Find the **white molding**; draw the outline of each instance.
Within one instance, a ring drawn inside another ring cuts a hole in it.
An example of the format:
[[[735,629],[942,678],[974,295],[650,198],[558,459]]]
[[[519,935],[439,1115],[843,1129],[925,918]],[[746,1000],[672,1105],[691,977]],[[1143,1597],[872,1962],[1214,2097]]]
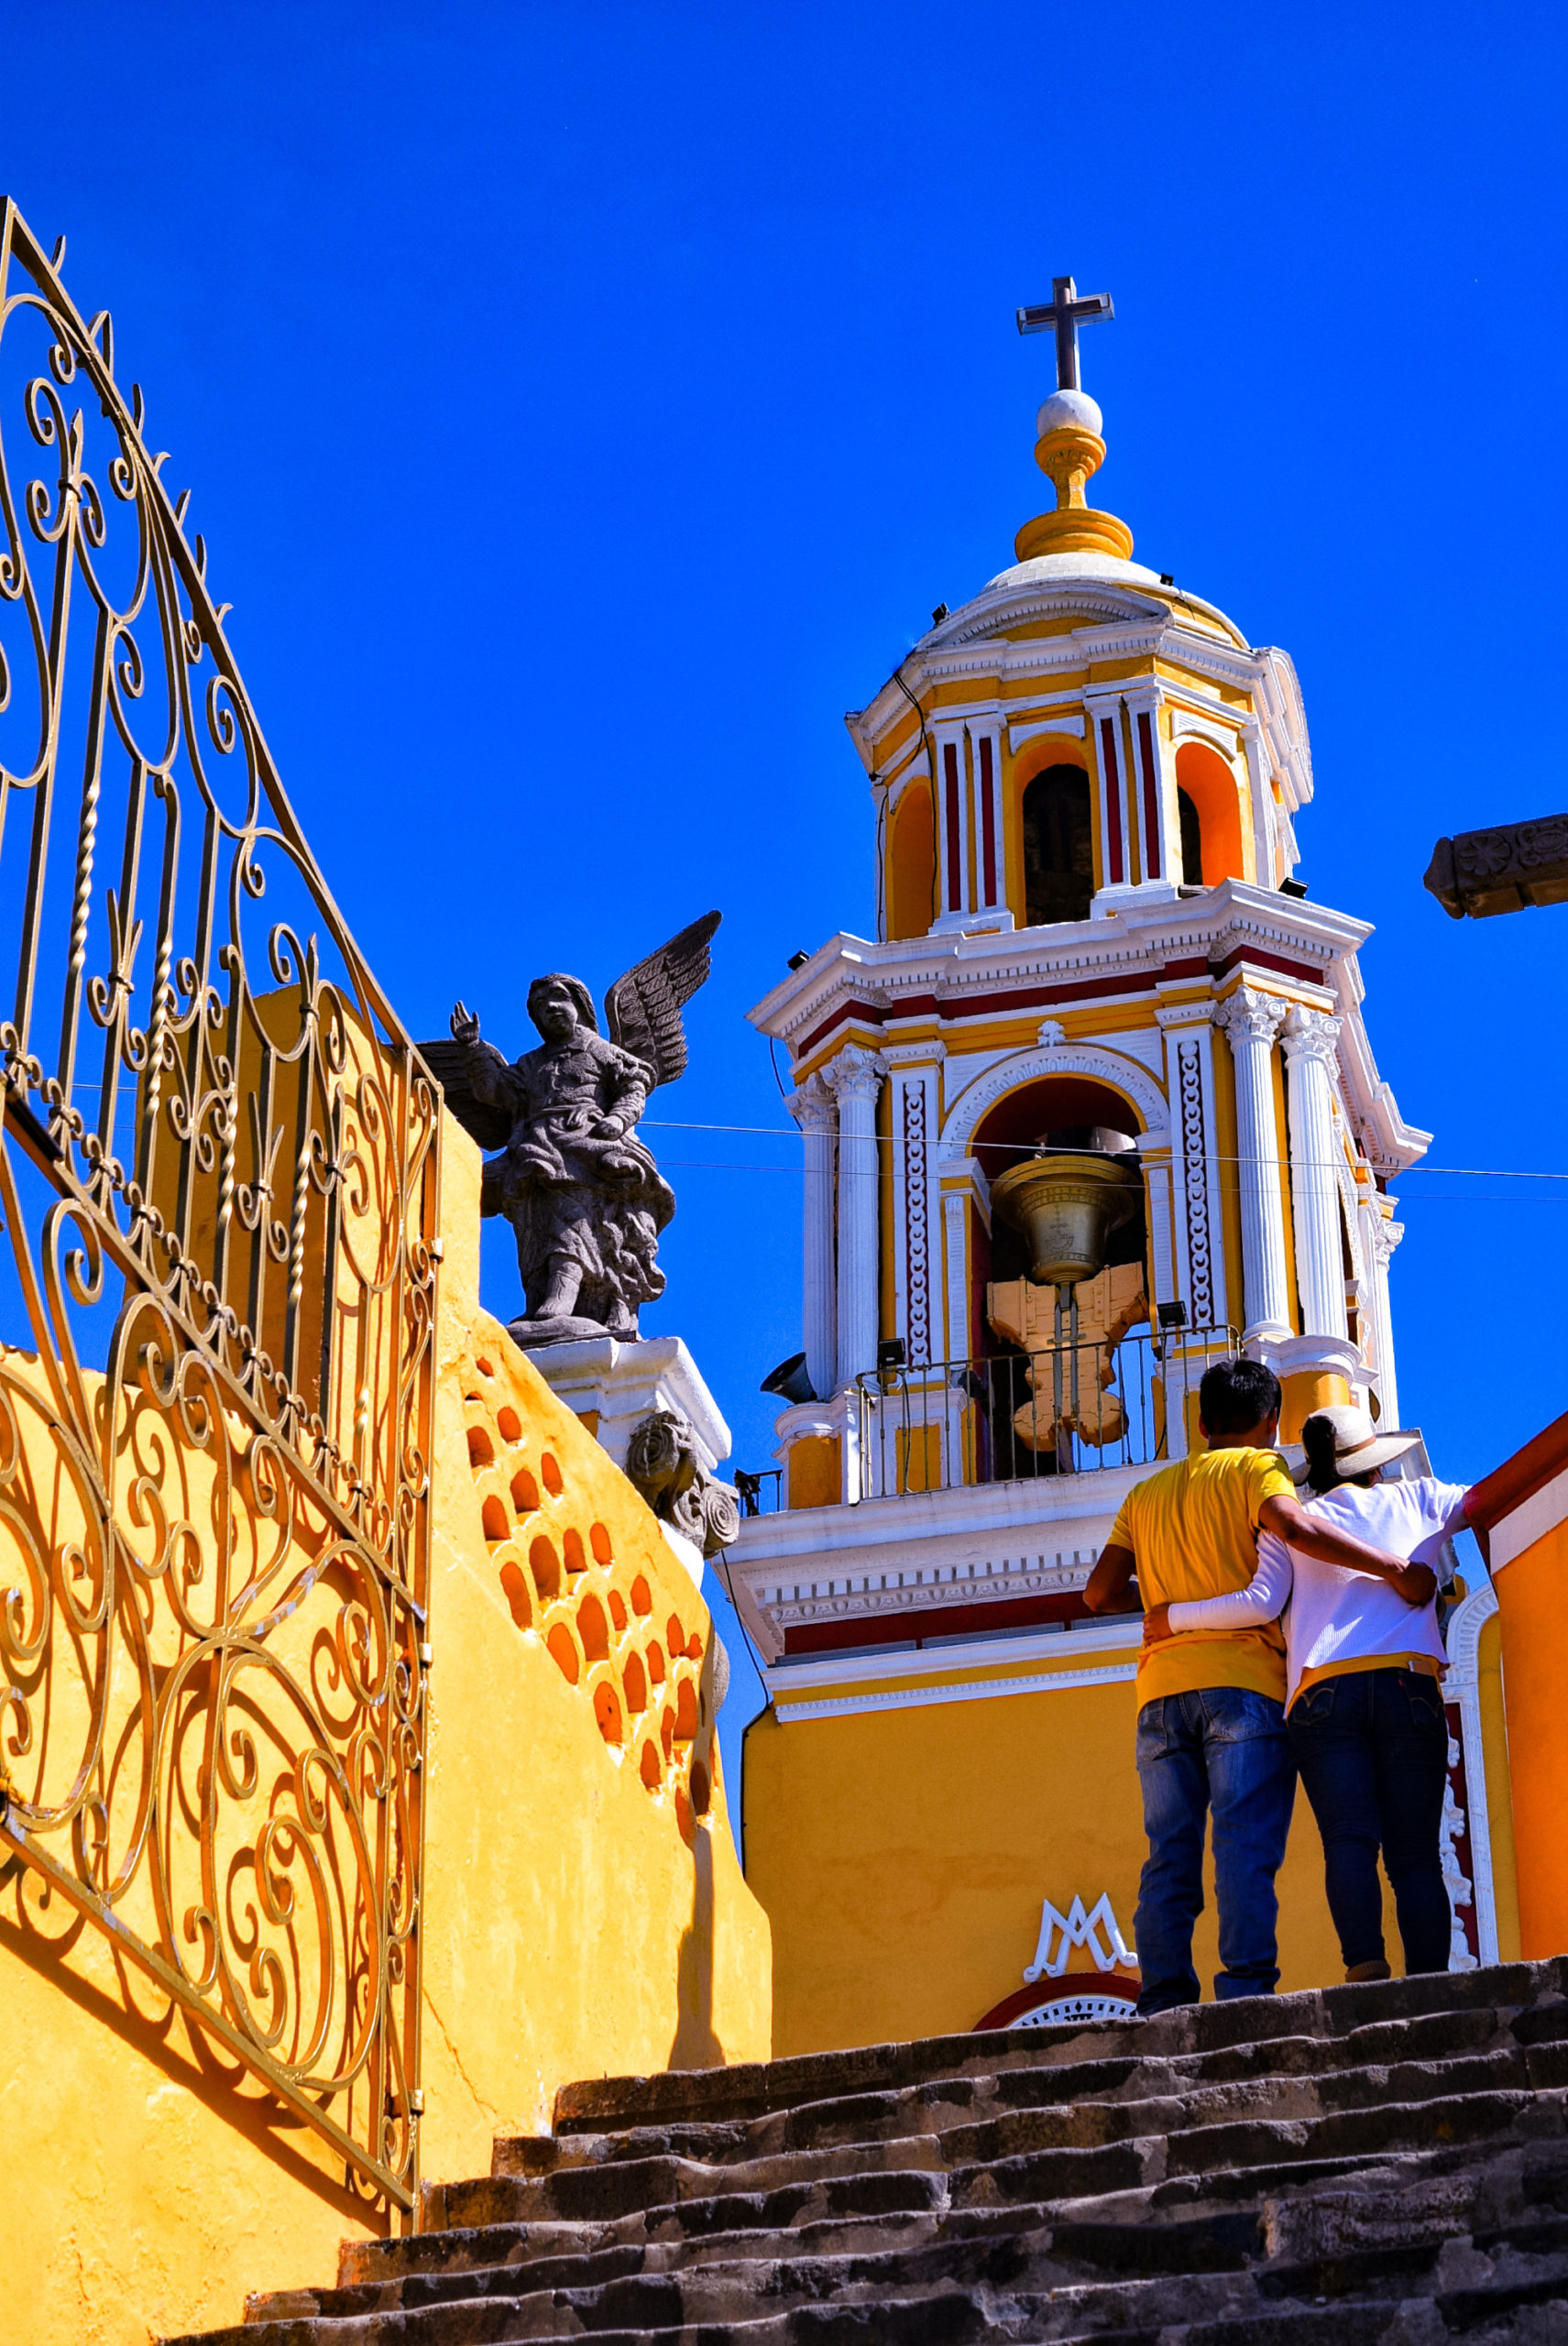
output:
[[[1231,727],[1178,706],[1173,707],[1171,735],[1173,744],[1190,739],[1200,740],[1214,747],[1234,769],[1242,753],[1239,734],[1244,721],[1240,711]]]
[[[1135,1658],[1141,1645],[1142,1617],[1121,1616],[1055,1631],[1037,1626],[1000,1634],[989,1633],[919,1650],[876,1647],[804,1657],[779,1663],[768,1677],[768,1689],[792,1700],[796,1694],[813,1698],[824,1688],[852,1688],[874,1691],[878,1682],[974,1677],[984,1672],[1044,1666],[1074,1652],[1083,1656],[1073,1667],[1100,1667],[1108,1657],[1130,1653]],[[1092,1563],[1085,1558],[1078,1568],[1078,1585],[1086,1578]]]
[[[774,1711],[781,1724],[1036,1694],[1075,1690],[1092,1686],[1135,1683],[1138,1664],[1133,1663],[926,1688],[905,1689],[790,1704],[775,1699]]]
[[[1568,1469],[1563,1471],[1499,1520],[1491,1529],[1491,1568],[1494,1573],[1514,1562],[1568,1517]]]
[[[1086,720],[1081,713],[1074,715],[1065,712],[1042,720],[1008,726],[1010,746],[1014,754],[1025,742],[1036,738],[1052,734],[1082,740],[1085,735]]]
[[[1499,1958],[1483,1719],[1480,1704],[1478,1648],[1483,1629],[1498,1610],[1495,1589],[1488,1581],[1466,1596],[1449,1621],[1447,1645],[1450,1664],[1444,1699],[1456,1702],[1461,1715],[1461,1738],[1465,1771],[1466,1806],[1480,1964],[1495,1964]]]
[[[1168,1111],[1165,1092],[1145,1067],[1124,1054],[1085,1043],[1065,1047],[1049,1046],[1013,1054],[974,1080],[958,1094],[948,1111],[941,1135],[944,1149],[968,1156],[969,1144],[982,1115],[1001,1099],[1028,1082],[1054,1074],[1076,1074],[1101,1080],[1125,1092],[1144,1120],[1145,1133],[1151,1145],[1163,1145],[1168,1139]]]

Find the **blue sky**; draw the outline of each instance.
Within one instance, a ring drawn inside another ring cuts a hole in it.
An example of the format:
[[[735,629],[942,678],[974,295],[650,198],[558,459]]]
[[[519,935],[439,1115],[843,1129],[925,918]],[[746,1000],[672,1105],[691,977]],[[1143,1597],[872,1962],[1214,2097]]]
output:
[[[681,1200],[663,1251],[670,1292],[643,1325],[685,1336],[736,1431],[739,1464],[769,1463],[771,1412],[757,1382],[798,1340],[798,1149],[746,1012],[801,948],[872,918],[870,797],[840,716],[865,702],[943,600],[956,606],[1008,560],[1014,531],[1041,502],[1030,422],[1049,379],[1049,343],[1016,337],[1011,313],[1069,269],[1118,309],[1082,345],[1112,451],[1097,488],[1150,561],[1295,656],[1307,701],[1319,790],[1299,829],[1311,893],[1376,924],[1363,960],[1373,1047],[1408,1118],[1434,1130],[1433,1166],[1568,1174],[1558,1003],[1568,911],[1452,925],[1420,886],[1438,833],[1568,807],[1563,641],[1563,16],[1551,8],[1112,6],[1087,19],[1012,5],[636,5],[126,7],[82,4],[0,29],[4,186],[47,242],[63,230],[78,302],[114,310],[119,373],[147,387],[151,433],[192,504],[247,680],[296,807],[369,959],[416,1033],[440,1032],[459,992],[510,1051],[522,1047],[527,978],[565,966],[602,990],[625,965],[710,904],[725,911],[712,981],[692,1012],[693,1067],[648,1129]],[[1568,1252],[1568,1180],[1409,1179],[1393,1279],[1404,1406],[1445,1474],[1481,1474],[1568,1403],[1555,1312]],[[499,1230],[487,1299],[508,1317],[516,1274]],[[727,1743],[756,1699],[731,1628],[738,1673]]]

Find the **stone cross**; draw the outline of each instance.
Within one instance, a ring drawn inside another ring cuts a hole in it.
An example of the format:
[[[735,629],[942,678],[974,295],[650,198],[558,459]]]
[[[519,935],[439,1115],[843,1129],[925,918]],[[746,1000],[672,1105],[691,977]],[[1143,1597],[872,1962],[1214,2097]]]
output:
[[[1057,384],[1058,390],[1079,390],[1078,324],[1113,318],[1113,300],[1107,292],[1079,298],[1072,276],[1053,279],[1053,301],[1050,304],[1022,307],[1016,311],[1018,331],[1023,334],[1054,329],[1056,340]]]

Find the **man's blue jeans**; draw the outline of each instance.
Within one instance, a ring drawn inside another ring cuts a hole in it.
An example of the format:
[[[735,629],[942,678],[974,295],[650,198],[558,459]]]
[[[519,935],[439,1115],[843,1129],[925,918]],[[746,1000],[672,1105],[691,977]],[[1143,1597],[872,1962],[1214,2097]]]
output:
[[[1193,1926],[1203,1907],[1202,1873],[1206,1814],[1212,1811],[1221,1966],[1214,1992],[1221,1999],[1272,1992],[1277,1979],[1276,1875],[1284,1855],[1294,1800],[1296,1770],[1280,1703],[1245,1689],[1217,1687],[1155,1699],[1140,1710],[1135,1748],[1149,1849],[1141,1880],[1134,1930],[1143,1981],[1137,2010],[1146,2015],[1200,2000],[1191,1953]]]

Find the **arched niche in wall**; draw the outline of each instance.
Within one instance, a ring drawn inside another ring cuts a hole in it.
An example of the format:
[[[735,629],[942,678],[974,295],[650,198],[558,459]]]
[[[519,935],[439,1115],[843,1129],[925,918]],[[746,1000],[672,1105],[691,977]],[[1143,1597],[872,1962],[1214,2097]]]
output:
[[[1228,761],[1209,742],[1189,739],[1177,743],[1175,762],[1184,866],[1190,864],[1190,841],[1195,832],[1200,857],[1201,884],[1211,886],[1226,878],[1247,879],[1244,828],[1244,787]],[[1188,868],[1183,876],[1194,885],[1198,877]]]
[[[1088,919],[1095,887],[1092,787],[1078,744],[1055,736],[1040,745],[1015,794],[1021,905],[1014,905],[1015,917],[1029,926]]]
[[[936,841],[932,795],[924,778],[910,779],[890,813],[887,854],[887,935],[890,939],[916,938],[929,932],[936,912]]]

